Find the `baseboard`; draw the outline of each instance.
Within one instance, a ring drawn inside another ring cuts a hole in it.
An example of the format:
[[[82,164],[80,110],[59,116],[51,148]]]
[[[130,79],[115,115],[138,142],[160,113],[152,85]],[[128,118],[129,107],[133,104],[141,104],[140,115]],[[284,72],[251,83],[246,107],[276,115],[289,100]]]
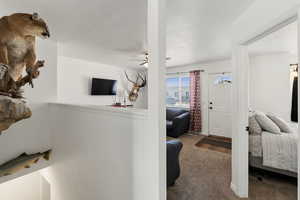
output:
[[[233,192],[238,196],[238,192],[235,185],[231,182],[230,187]]]
[[[242,198],[248,198],[248,195],[242,194],[240,194],[236,186],[237,185],[234,185],[231,181],[230,187],[233,192],[234,192],[237,197]]]
[[[200,132],[200,134],[205,136],[209,136],[210,135],[206,132]]]

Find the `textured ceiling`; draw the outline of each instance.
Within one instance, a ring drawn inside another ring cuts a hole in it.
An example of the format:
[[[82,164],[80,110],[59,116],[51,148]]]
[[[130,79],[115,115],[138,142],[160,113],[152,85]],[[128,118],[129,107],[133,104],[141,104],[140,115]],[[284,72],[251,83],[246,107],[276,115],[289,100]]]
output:
[[[173,58],[168,64],[168,66],[178,66],[222,58],[230,56],[231,52],[231,25],[235,19],[253,3],[253,0],[228,0],[224,1],[216,0],[190,0],[186,1],[178,0],[168,0],[168,15],[167,38],[167,55]]]
[[[147,49],[146,44],[146,33],[147,1],[143,0],[128,0],[124,1],[106,0],[92,0],[88,1],[76,0],[28,0],[24,1],[16,0],[0,0],[1,4],[0,11],[1,15],[7,15],[16,12],[39,12],[42,17],[48,21],[51,31],[52,39],[59,41],[59,53],[62,55],[120,66],[138,66],[137,58],[141,58],[140,54]],[[230,25],[254,0],[228,0],[224,1],[216,0],[167,0],[167,55],[173,58],[166,64],[169,66],[178,66],[222,57],[230,55]]]

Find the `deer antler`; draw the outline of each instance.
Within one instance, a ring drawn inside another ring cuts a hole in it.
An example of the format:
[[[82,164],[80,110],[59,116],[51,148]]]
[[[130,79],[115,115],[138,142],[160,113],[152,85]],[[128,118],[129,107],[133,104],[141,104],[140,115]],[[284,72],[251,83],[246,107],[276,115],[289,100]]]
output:
[[[138,85],[141,87],[145,87],[147,83],[147,79],[145,75],[143,76],[139,73],[138,72],[138,77],[142,80],[142,84]]]
[[[129,78],[127,73],[125,70],[125,74],[128,81],[141,88],[141,87],[145,87],[147,83],[146,77],[144,74],[144,76],[139,73],[137,73],[136,78],[136,82],[135,82],[130,79]],[[143,80],[142,81],[142,83],[140,84],[138,84],[139,79]]]
[[[127,72],[125,70],[125,75],[128,81],[134,84],[135,84],[137,83],[129,79]]]

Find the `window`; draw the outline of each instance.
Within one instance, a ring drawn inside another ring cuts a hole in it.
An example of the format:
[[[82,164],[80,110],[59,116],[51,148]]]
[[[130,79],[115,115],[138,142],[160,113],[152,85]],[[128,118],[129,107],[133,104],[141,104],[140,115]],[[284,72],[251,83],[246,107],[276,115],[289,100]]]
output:
[[[187,107],[189,106],[190,94],[190,78],[188,74],[180,74],[182,75],[172,76],[168,77],[166,80],[166,92],[167,90],[166,98],[166,102],[167,106],[183,107]]]

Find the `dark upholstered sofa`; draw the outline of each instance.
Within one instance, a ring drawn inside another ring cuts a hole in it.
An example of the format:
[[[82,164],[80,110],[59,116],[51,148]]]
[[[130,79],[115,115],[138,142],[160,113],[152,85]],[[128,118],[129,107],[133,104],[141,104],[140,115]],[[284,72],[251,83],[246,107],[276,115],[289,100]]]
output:
[[[169,140],[171,141],[167,141],[167,187],[172,186],[176,183],[175,182],[180,175],[180,171],[179,156],[181,150],[183,146],[182,142],[179,140]]]
[[[188,131],[189,127],[190,115],[189,111],[186,110],[181,108],[167,108],[166,112],[167,126],[167,136],[176,138],[182,135]]]

